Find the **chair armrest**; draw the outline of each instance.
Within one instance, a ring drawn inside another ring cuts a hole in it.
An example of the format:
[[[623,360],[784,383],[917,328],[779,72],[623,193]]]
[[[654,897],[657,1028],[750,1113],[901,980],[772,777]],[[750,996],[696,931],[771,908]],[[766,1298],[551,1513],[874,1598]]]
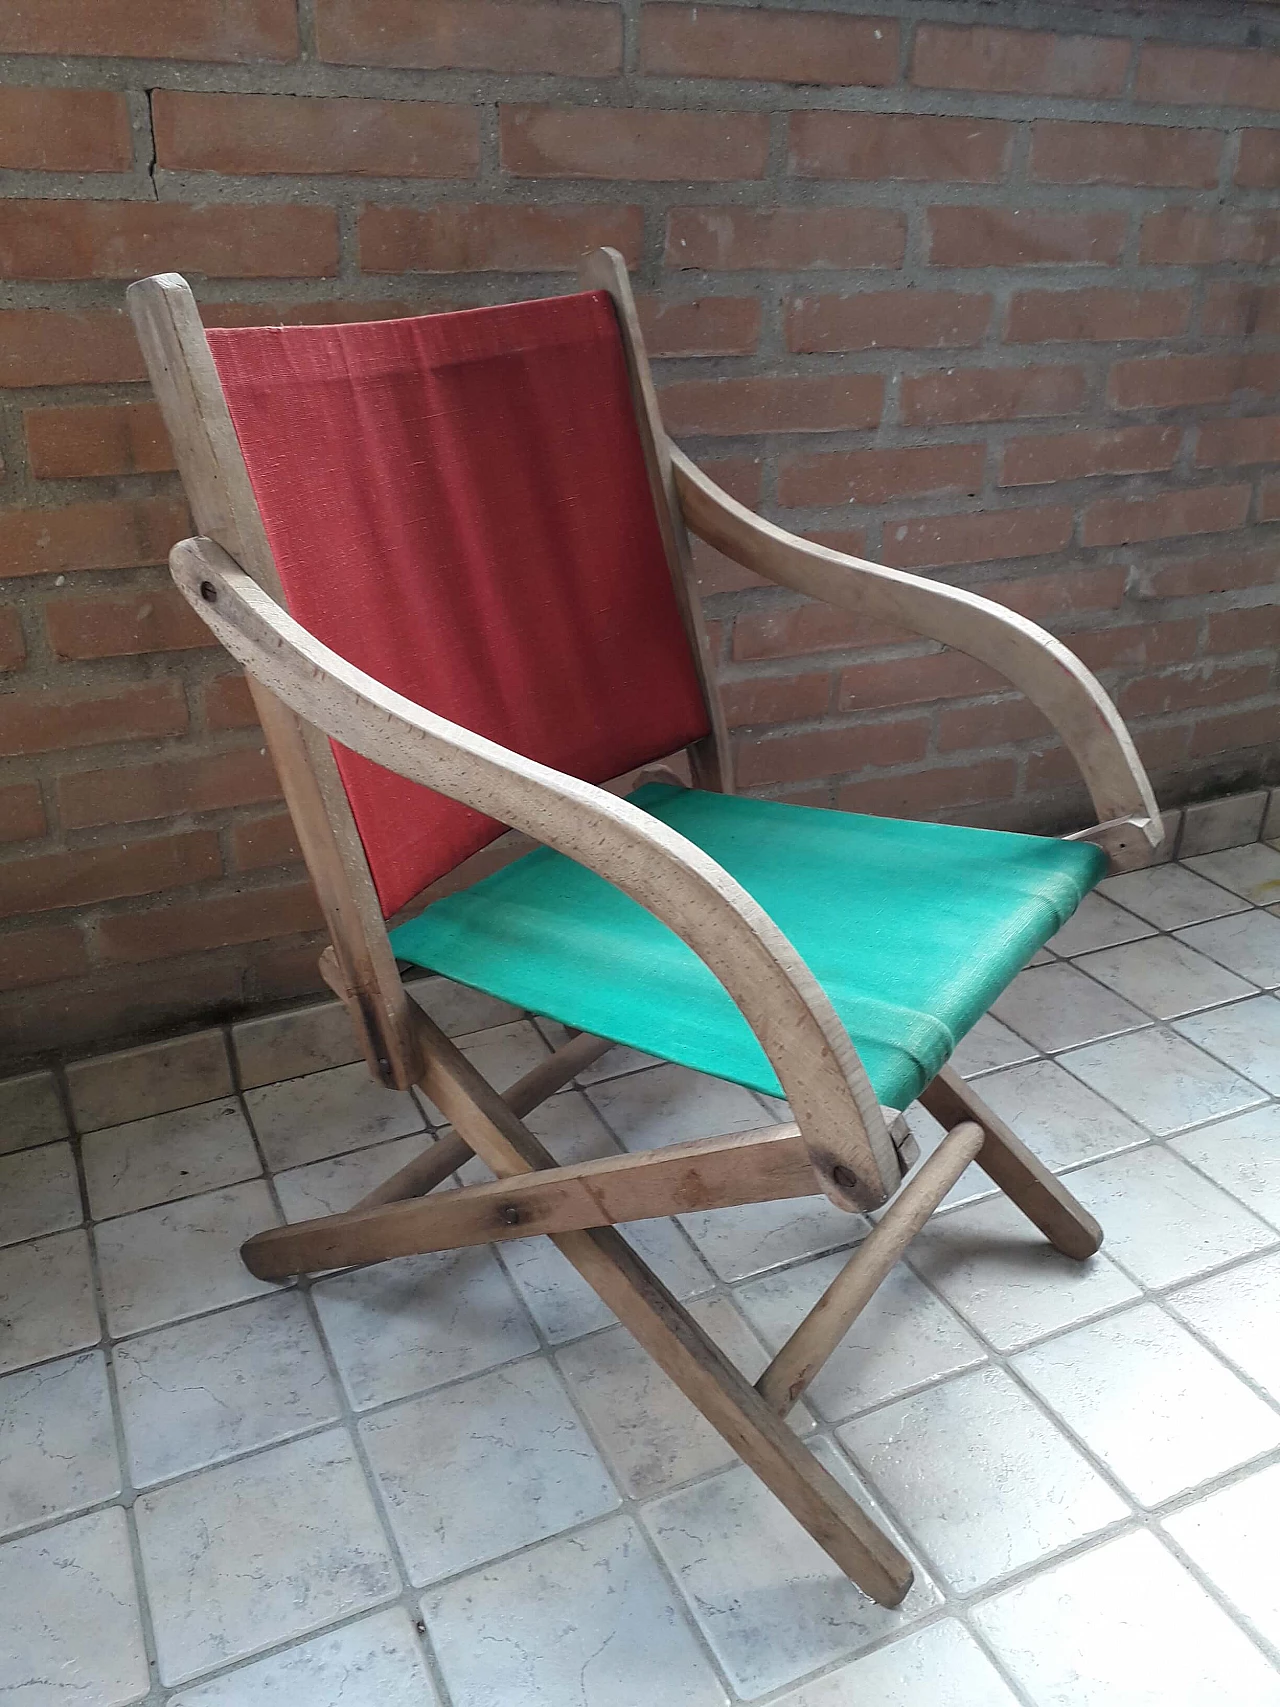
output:
[[[877,1207],[897,1187],[899,1170],[890,1133],[858,1055],[827,997],[789,941],[735,879],[685,837],[607,791],[532,761],[420,707],[348,663],[305,630],[213,541],[191,538],[173,547],[171,573],[181,592],[231,654],[262,684],[306,721],[373,762],[506,823],[591,869],[650,911],[684,940],[726,987],[773,1065],[802,1132],[822,1190],[847,1210]]]
[[[1098,814],[1099,826],[1083,835],[1105,847],[1116,870],[1147,863],[1163,837],[1162,821],[1146,772],[1115,706],[1091,672],[1057,639],[1025,618],[974,593],[849,556],[799,538],[761,518],[721,490],[673,444],[669,451],[681,507],[689,529],[725,554],[770,581],[864,616],[888,621],[972,656],[996,669],[1044,713],[1075,758]]]

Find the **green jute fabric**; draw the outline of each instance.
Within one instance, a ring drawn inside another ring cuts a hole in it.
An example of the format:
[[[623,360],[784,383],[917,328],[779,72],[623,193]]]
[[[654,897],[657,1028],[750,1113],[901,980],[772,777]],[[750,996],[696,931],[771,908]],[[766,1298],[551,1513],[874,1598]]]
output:
[[[905,1108],[945,1063],[959,1041],[1038,949],[1062,926],[1106,870],[1105,856],[1091,844],[939,824],[877,818],[651,784],[630,796],[634,804],[689,839],[731,873],[775,921],[822,985],[856,1047],[882,1105]],[[671,1061],[777,1096],[781,1088],[755,1036],[717,979],[674,933],[609,883],[566,857],[542,847],[458,894],[442,899],[390,934],[396,956],[545,1016]]]

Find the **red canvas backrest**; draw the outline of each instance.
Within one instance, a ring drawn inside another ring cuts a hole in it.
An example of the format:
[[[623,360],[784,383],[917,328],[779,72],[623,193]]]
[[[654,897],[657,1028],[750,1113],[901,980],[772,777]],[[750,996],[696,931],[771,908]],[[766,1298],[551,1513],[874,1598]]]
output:
[[[613,303],[604,292],[592,292],[491,308],[374,323],[210,331],[209,340],[290,610],[302,624],[340,655],[415,702],[529,757],[596,783],[683,747],[708,731],[708,718],[671,580],[642,454]],[[388,914],[502,832],[495,822],[334,746],[384,912]]]

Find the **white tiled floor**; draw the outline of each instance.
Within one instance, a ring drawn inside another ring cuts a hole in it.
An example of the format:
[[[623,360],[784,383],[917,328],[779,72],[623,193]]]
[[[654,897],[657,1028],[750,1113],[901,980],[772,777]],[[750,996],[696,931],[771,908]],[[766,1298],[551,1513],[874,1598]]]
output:
[[[258,1227],[344,1207],[416,1152],[433,1125],[429,1106],[373,1087],[332,1007],[248,1022],[233,1032],[233,1083],[208,1039],[175,1041],[152,1082],[140,1052],[122,1089],[99,1064],[69,1071],[83,1133],[67,1135],[57,1080],[38,1073],[0,1085],[0,1707],[727,1707],[1280,1707],[1280,999],[1280,851],[1260,843],[1109,881],[962,1045],[956,1063],[1104,1222],[1106,1250],[1083,1267],[1056,1255],[976,1170],[967,1173],[792,1417],[830,1469],[880,1514],[917,1563],[917,1587],[889,1613],[857,1593],[656,1370],[546,1240],[430,1255],[281,1288],[252,1280],[235,1250]],[[869,1227],[816,1198],[636,1225],[633,1240],[750,1378]],[[565,1160],[766,1123],[770,1113],[751,1094],[618,1049],[531,1119]],[[556,1029],[438,979],[414,990],[496,1084],[509,1083],[557,1041]],[[174,1100],[187,1080],[206,1086],[202,1103],[121,1123],[121,1111]],[[925,1149],[938,1131],[917,1109],[911,1118]]]

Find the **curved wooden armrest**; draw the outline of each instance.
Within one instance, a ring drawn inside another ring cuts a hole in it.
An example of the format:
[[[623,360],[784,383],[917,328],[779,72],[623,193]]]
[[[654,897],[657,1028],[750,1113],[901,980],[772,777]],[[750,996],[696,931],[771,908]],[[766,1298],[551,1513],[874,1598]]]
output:
[[[1098,814],[1099,825],[1083,836],[1098,841],[1111,856],[1115,870],[1147,863],[1164,836],[1160,814],[1143,765],[1117,709],[1090,671],[1059,641],[1029,620],[980,595],[846,555],[799,538],[761,518],[721,490],[673,444],[669,451],[681,508],[690,529],[726,555],[773,582],[867,617],[885,620],[963,652],[993,667],[1043,711],[1076,759]]]
[[[608,792],[525,758],[415,704],[348,663],[305,630],[214,542],[204,538],[181,541],[169,556],[174,582],[229,652],[279,699],[316,728],[378,764],[517,828],[596,872],[669,925],[720,979],[762,1045],[792,1106],[823,1191],[843,1208],[876,1208],[898,1184],[899,1171],[890,1134],[865,1071],[829,1000],[783,933],[734,879],[685,837]]]

